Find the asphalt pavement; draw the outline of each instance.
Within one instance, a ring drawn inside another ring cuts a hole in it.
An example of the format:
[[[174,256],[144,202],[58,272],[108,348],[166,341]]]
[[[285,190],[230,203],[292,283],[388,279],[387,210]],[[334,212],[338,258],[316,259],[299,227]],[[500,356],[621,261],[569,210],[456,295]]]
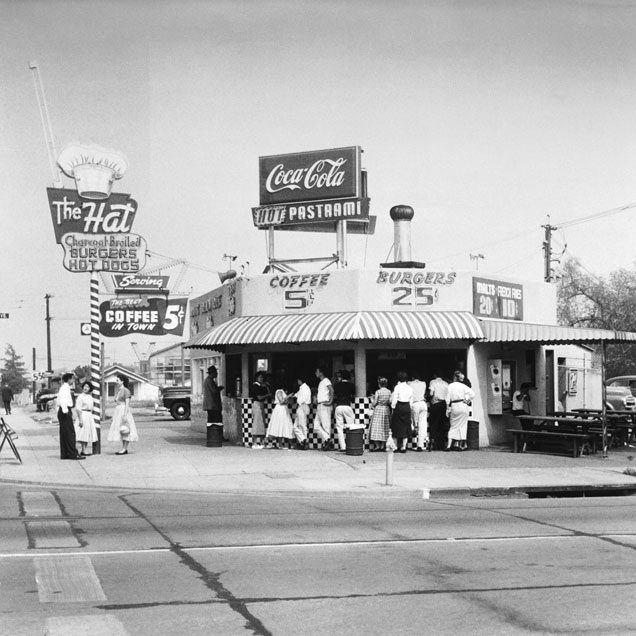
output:
[[[15,442],[22,459],[19,464],[6,443],[0,452],[0,482],[37,485],[126,489],[146,489],[189,492],[285,495],[308,495],[438,498],[476,496],[518,495],[559,491],[636,491],[636,477],[625,473],[625,469],[636,469],[636,449],[629,447],[613,448],[606,460],[599,454],[576,458],[535,453],[514,454],[507,447],[492,447],[473,451],[394,454],[391,484],[387,485],[387,453],[365,453],[361,456],[349,456],[338,451],[330,452],[267,449],[259,450],[226,444],[219,448],[206,448],[205,435],[192,430],[189,421],[173,421],[168,414],[155,414],[152,409],[139,409],[135,412],[140,441],[132,444],[128,455],[116,456],[120,444],[103,441],[101,452],[82,461],[62,461],[59,457],[58,425],[53,413],[36,413],[34,407],[16,408],[4,420],[19,434]]]

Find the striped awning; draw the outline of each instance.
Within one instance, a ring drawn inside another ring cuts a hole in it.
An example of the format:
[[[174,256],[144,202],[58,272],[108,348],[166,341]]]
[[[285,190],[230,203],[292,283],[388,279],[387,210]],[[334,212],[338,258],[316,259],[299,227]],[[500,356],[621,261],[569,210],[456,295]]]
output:
[[[535,324],[513,321],[489,320],[483,318],[481,322],[485,336],[484,342],[533,342],[549,344],[558,343],[567,344],[603,342],[610,343],[623,343],[636,342],[636,333],[592,328],[581,328],[564,326]]]
[[[451,339],[474,340],[483,338],[484,334],[479,322],[470,312],[400,312],[378,311],[374,312],[354,312],[260,316],[245,316],[234,319],[193,337],[185,346],[189,348],[212,348],[234,344],[261,344],[315,342],[352,340],[413,339]]]

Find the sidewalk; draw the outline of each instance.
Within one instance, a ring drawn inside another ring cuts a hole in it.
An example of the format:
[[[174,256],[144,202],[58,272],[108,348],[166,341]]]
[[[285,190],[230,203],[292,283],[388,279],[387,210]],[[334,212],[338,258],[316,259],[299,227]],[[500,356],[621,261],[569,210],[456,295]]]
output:
[[[505,449],[493,448],[476,451],[395,454],[393,460],[393,486],[385,485],[386,453],[366,453],[362,456],[348,456],[339,452],[259,450],[229,445],[218,448],[206,448],[204,435],[191,431],[189,422],[178,422],[163,414],[156,415],[150,410],[135,412],[140,438],[127,456],[115,456],[120,445],[104,441],[101,454],[79,461],[60,461],[59,456],[58,425],[53,413],[37,413],[31,408],[17,409],[4,420],[20,435],[15,442],[24,463],[19,463],[5,443],[0,456],[0,482],[52,486],[94,487],[133,490],[147,489],[234,494],[309,495],[328,494],[346,496],[439,498],[453,496],[490,496],[554,490],[636,490],[636,478],[622,473],[627,468],[636,468],[636,448],[611,450],[609,459],[602,459],[601,455],[577,458],[538,454],[514,454]]]

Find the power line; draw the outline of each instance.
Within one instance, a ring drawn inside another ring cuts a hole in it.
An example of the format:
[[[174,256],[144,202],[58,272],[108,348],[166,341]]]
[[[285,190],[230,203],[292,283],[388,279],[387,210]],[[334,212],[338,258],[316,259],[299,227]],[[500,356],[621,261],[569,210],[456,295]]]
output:
[[[626,205],[614,208],[601,212],[588,215],[560,223],[555,226],[555,229],[560,229],[580,224],[588,221],[613,215],[636,207],[636,203],[631,203]]]

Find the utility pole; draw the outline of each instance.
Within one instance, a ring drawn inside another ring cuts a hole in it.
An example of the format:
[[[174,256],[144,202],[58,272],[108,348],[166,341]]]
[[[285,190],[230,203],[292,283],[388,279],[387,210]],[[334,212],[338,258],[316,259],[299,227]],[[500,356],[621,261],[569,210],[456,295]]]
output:
[[[475,261],[475,267],[476,271],[479,271],[479,259],[483,259],[485,258],[483,254],[482,253],[472,254],[473,253],[469,254],[471,261]]]
[[[36,404],[37,402],[36,396],[37,388],[37,383],[35,379],[36,367],[36,349],[34,346],[32,349],[32,364],[33,374],[32,391],[33,403]]]
[[[50,312],[49,301],[52,296],[53,295],[47,294],[44,296],[46,303],[46,318],[47,348],[47,371],[52,373],[51,341],[50,322],[51,321]],[[50,385],[50,378],[49,383]]]
[[[543,245],[544,257],[544,282],[553,282],[554,279],[552,267],[552,247],[551,242],[552,236],[552,232],[558,228],[550,224],[548,215],[548,223],[542,226],[545,232]]]

